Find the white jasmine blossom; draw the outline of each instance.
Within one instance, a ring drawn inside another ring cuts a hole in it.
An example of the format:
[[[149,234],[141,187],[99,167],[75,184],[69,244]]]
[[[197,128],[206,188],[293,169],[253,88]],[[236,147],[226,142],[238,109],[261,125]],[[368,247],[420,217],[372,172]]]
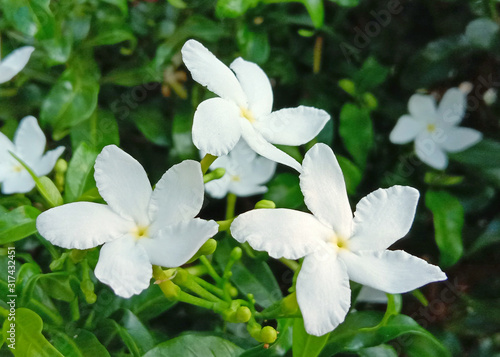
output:
[[[313,214],[287,209],[263,209],[250,211],[237,217],[230,228],[236,240],[249,243],[254,249],[267,251],[274,258],[296,259],[305,257],[297,279],[296,288],[297,300],[303,316],[306,331],[310,334],[319,336],[331,331],[344,320],[350,306],[350,295],[349,280],[392,294],[408,292],[430,282],[445,280],[446,276],[439,268],[403,251],[392,251],[386,249],[406,234],[412,224],[419,195],[418,191],[412,187],[394,186],[388,189],[379,189],[360,200],[353,218],[341,169],[331,149],[323,144],[316,144],[305,156],[300,182],[306,205]]]
[[[212,169],[223,168],[226,170],[225,174],[222,178],[206,183],[205,188],[209,195],[215,198],[222,198],[226,196],[228,192],[234,193],[236,195],[242,197],[250,196],[267,192],[267,187],[263,185],[268,182],[274,174],[276,167],[276,162],[267,159],[258,155],[247,145],[245,141],[240,140],[229,154],[217,158],[211,166]]]
[[[6,136],[0,132],[0,174],[1,190],[3,194],[22,193],[28,192],[35,187],[35,183],[28,171],[10,154],[12,152],[27,164],[34,172],[38,176],[47,175],[53,168],[57,160],[65,148],[61,146],[44,154],[46,143],[46,138],[38,124],[37,120],[32,116],[27,116],[22,119],[15,133],[13,142]]]
[[[330,117],[325,111],[310,107],[302,106],[272,112],[273,94],[269,79],[259,66],[254,63],[238,58],[232,62],[229,68],[200,43],[194,40],[188,40],[182,48],[183,61],[191,73],[194,80],[205,86],[220,97],[206,100],[199,105],[194,115],[193,130],[193,141],[198,149],[216,156],[226,155],[242,137],[252,149],[264,157],[291,167],[300,172],[301,167],[298,162],[271,144],[278,144],[295,146],[304,144],[314,138],[324,126]]]
[[[28,62],[31,55],[35,48],[31,46],[25,46],[20,48],[13,51],[0,62],[0,83],[6,82],[10,80],[24,68]]]
[[[433,97],[429,95],[415,94],[409,100],[408,107],[410,114],[401,116],[390,134],[390,142],[397,144],[405,144],[414,140],[416,154],[423,162],[436,169],[445,169],[448,164],[447,152],[453,153],[462,151],[479,142],[482,138],[482,134],[476,130],[458,126],[464,116],[466,107],[466,94],[458,88],[451,88],[445,93],[438,107]]]
[[[200,164],[195,161],[187,160],[170,168],[161,178],[153,191],[143,167],[132,157],[113,144],[104,148],[97,158],[95,165],[95,178],[99,192],[108,205],[86,202],[69,203],[49,210],[41,214],[37,220],[37,228],[41,235],[55,245],[65,248],[87,249],[103,244],[95,271],[95,276],[102,282],[111,286],[116,294],[125,298],[139,293],[148,287],[152,274],[152,264],[167,267],[177,267],[185,263],[192,257],[208,238],[217,233],[218,227],[217,222],[194,218],[202,207],[204,191],[203,180]]]

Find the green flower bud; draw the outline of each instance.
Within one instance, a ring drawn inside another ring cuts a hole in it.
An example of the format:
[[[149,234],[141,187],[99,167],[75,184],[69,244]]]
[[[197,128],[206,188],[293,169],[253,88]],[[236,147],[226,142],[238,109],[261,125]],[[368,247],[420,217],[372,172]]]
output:
[[[59,173],[63,174],[67,171],[68,167],[68,165],[67,161],[61,158],[59,159],[58,159],[55,165],[55,172],[59,174]]]
[[[179,285],[183,285],[188,279],[188,272],[183,269],[179,269],[181,268],[177,269],[177,273],[173,279],[173,283],[174,282]]]
[[[338,84],[344,91],[353,96],[355,95],[356,90],[354,82],[348,79],[342,79],[340,80],[339,80]]]
[[[234,261],[240,260],[242,256],[242,249],[239,247],[234,247],[230,255],[230,259]]]
[[[200,255],[209,255],[214,253],[217,247],[217,241],[214,239],[211,238],[207,240],[199,250]]]
[[[216,169],[207,174],[206,173],[203,177],[204,183],[211,182],[209,181],[216,180],[222,178],[225,174],[226,170],[223,168],[216,168]]]
[[[260,335],[261,342],[266,343],[272,343],[276,341],[277,337],[277,332],[273,327],[269,326],[266,326],[261,330]]]
[[[363,99],[367,107],[371,110],[376,109],[378,105],[378,102],[374,95],[368,92],[363,95]]]
[[[235,318],[236,322],[243,323],[248,322],[252,314],[249,308],[245,306],[240,306],[237,310],[235,316]]]
[[[273,201],[269,200],[261,200],[255,204],[255,209],[272,209],[276,208],[276,204]]]

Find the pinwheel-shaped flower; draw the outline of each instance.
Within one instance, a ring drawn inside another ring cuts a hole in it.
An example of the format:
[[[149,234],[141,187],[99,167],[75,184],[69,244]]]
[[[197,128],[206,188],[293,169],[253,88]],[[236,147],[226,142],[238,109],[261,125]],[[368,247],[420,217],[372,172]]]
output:
[[[268,78],[259,66],[254,63],[238,58],[231,63],[230,69],[201,44],[194,40],[188,40],[182,48],[183,61],[191,73],[194,80],[203,85],[220,97],[206,100],[199,105],[194,115],[193,130],[193,141],[198,149],[216,156],[226,155],[234,147],[241,137],[259,154],[271,160],[290,166],[300,172],[301,167],[298,162],[270,143],[295,146],[304,144],[314,138],[330,118],[326,112],[315,108],[302,106],[272,112],[273,98],[272,89]]]
[[[401,116],[390,135],[390,141],[396,144],[404,144],[415,140],[415,149],[417,156],[424,162],[435,169],[445,169],[448,164],[447,152],[453,153],[462,151],[474,145],[482,139],[482,134],[474,129],[462,127],[457,127],[464,115],[466,107],[466,95],[456,87],[447,90],[437,108],[433,95],[414,94],[409,100],[408,107],[410,114]]]
[[[9,81],[25,67],[31,55],[35,48],[31,46],[26,46],[15,50],[3,59],[0,63],[0,83],[3,83]]]
[[[216,222],[193,218],[201,209],[204,193],[203,179],[200,165],[197,161],[187,160],[170,168],[161,178],[153,191],[143,167],[137,161],[117,147],[113,145],[104,148],[97,158],[95,166],[95,178],[99,192],[108,205],[86,202],[69,203],[46,211],[37,218],[37,227],[41,235],[54,244],[66,248],[87,249],[103,244],[95,271],[95,276],[102,282],[111,286],[117,295],[127,297],[139,293],[148,286],[152,275],[152,264],[168,267],[177,267],[183,264],[193,256],[206,240],[216,234],[218,227]]]
[[[26,163],[34,172],[38,176],[42,176],[48,174],[53,168],[57,160],[65,148],[61,146],[44,154],[46,143],[46,139],[44,134],[38,124],[37,120],[31,116],[27,116],[21,120],[14,137],[14,142],[11,142],[4,134],[0,132],[0,179],[3,194],[22,193],[28,192],[36,186],[29,172],[10,154],[13,153]]]
[[[259,194],[267,192],[267,187],[262,186],[270,180],[274,173],[276,168],[276,163],[263,157],[259,156],[247,145],[245,141],[240,140],[228,155],[217,158],[211,166],[211,168],[223,168],[227,171],[222,178],[208,182],[205,186],[206,191],[214,198],[223,198],[230,192],[238,196],[243,197]]]
[[[386,249],[407,233],[412,223],[419,194],[417,190],[410,187],[394,186],[388,189],[379,189],[362,199],[358,204],[353,218],[346,191],[343,175],[336,159],[330,148],[323,144],[316,144],[306,155],[303,164],[303,172],[300,176],[300,182],[307,206],[313,214],[286,209],[260,209],[241,214],[232,224],[231,231],[236,240],[249,243],[254,249],[267,251],[271,257],[294,259],[305,257],[297,279],[296,288],[297,300],[303,315],[306,331],[310,334],[319,336],[331,331],[344,320],[350,306],[350,296],[349,279],[376,289],[391,293],[401,293],[409,291],[428,283],[446,279],[445,274],[437,267],[402,251],[392,251]]]

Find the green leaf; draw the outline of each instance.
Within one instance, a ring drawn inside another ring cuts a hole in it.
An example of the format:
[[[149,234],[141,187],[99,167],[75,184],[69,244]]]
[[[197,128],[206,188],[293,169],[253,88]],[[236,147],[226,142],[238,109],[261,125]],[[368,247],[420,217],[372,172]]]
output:
[[[434,191],[430,190],[426,192],[425,201],[426,207],[432,211],[434,219],[435,236],[436,242],[440,251],[440,266],[447,267],[454,265],[460,258],[463,254],[462,232],[462,228],[464,224],[464,211],[463,207],[457,198],[444,191]]]
[[[293,357],[317,357],[320,353],[324,347],[329,337],[329,333],[321,336],[314,336],[310,335],[305,331],[304,322],[303,318],[296,318],[294,322],[293,329]]]
[[[119,134],[117,122],[114,114],[110,111],[97,109],[88,119],[73,127],[70,132],[73,149],[75,149],[83,142],[97,151],[100,152],[105,146],[110,144],[119,145]]]
[[[218,0],[216,7],[216,13],[218,17],[225,18],[235,18],[243,15],[248,9],[257,5],[260,0]]]
[[[52,334],[54,346],[65,356],[78,357],[109,357],[110,355],[104,346],[98,340],[93,333],[83,329],[78,329],[76,336],[69,336],[66,334],[61,332]]]
[[[488,49],[497,42],[494,40],[498,40],[498,35],[500,27],[496,22],[490,19],[486,18],[481,18],[471,21],[467,26],[465,32],[465,36],[468,41],[472,46],[483,49]]]
[[[238,45],[242,54],[245,59],[259,64],[267,62],[269,58],[270,52],[270,48],[268,36],[267,32],[259,31],[252,31],[245,25],[238,30],[237,35]]]
[[[37,232],[36,225],[36,217],[40,214],[39,210],[31,206],[22,206],[10,211],[0,214],[0,244],[4,244],[14,242],[29,236]]]
[[[212,336],[203,336],[186,334],[184,335],[165,342],[161,343],[144,355],[143,357],[174,356],[191,357],[205,357],[209,355],[211,356],[224,357],[238,357],[243,351],[243,349],[232,343],[220,337]]]
[[[45,39],[54,37],[55,26],[54,17],[49,7],[50,0],[3,0],[0,2],[2,5],[2,11],[7,20],[19,31],[24,35],[30,37],[36,37],[38,39]]]
[[[360,94],[364,93],[373,89],[385,81],[389,73],[389,69],[383,66],[373,57],[369,57],[363,64],[361,69],[357,72],[353,78],[357,92]]]
[[[99,152],[90,147],[84,142],[82,142],[74,153],[72,158],[69,163],[65,179],[65,202],[74,202],[86,192],[95,186],[95,181],[93,177],[95,161]]]
[[[381,346],[372,347],[360,350],[359,352],[359,356],[362,357],[397,357],[398,355],[393,347],[389,345],[379,345]]]
[[[300,188],[298,176],[288,173],[282,173],[275,176],[267,185],[269,189],[264,195],[264,199],[274,201],[278,207],[291,208],[293,209],[298,208],[304,205],[304,198]]]
[[[100,27],[98,34],[94,37],[88,40],[86,44],[90,46],[94,46],[111,45],[117,44],[121,42],[127,41],[131,42],[129,48],[131,49],[135,48],[137,44],[137,40],[133,33],[130,30],[123,27],[119,28],[115,27],[115,24],[112,24]]]
[[[347,103],[342,107],[340,115],[340,122],[339,133],[343,140],[344,145],[359,166],[364,169],[369,151],[371,149],[373,142],[373,132],[372,123],[368,111],[351,103]]]
[[[359,0],[329,0],[343,7],[354,7],[358,5],[359,5]]]
[[[123,16],[127,16],[128,12],[128,4],[127,0],[101,0],[104,2],[108,3],[117,7],[121,10]]]
[[[42,333],[43,323],[41,318],[34,312],[25,308],[16,309],[15,331],[15,349],[9,349],[15,357],[26,357],[30,356],[45,357],[64,357],[54,346],[49,343]],[[9,320],[5,320],[3,327],[3,332],[6,336],[10,326]],[[7,345],[9,345],[9,340],[7,340]]]
[[[99,89],[99,85],[94,76],[82,74],[71,68],[69,68],[62,74],[45,99],[42,105],[40,116],[40,120],[44,123],[50,124],[54,130],[53,135],[54,139],[58,140],[65,136],[70,128],[84,121],[90,117],[96,108]]]
[[[136,125],[146,138],[155,144],[161,146],[169,146],[170,142],[167,133],[167,122],[164,115],[157,107],[145,106],[139,106],[137,110],[131,112],[132,119]]]
[[[467,255],[474,254],[483,249],[492,245],[500,243],[500,217],[496,217],[489,223],[485,230],[474,242],[467,252]]]
[[[349,195],[355,195],[357,187],[361,181],[362,177],[362,173],[356,165],[346,158],[337,154],[336,157],[343,173],[346,185],[346,188]]]
[[[72,279],[77,280],[74,276],[70,275],[66,272],[59,272],[55,273],[42,274],[38,276],[38,282],[47,295],[58,300],[69,302],[73,301],[76,297],[74,292],[71,287],[70,282]]]
[[[299,0],[303,3],[307,10],[315,28],[320,28],[323,26],[324,22],[324,9],[323,0]]]

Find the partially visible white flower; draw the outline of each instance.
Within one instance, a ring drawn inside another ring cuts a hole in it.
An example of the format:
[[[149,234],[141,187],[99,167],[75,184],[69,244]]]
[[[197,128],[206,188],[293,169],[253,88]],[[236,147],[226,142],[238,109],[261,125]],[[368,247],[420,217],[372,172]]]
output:
[[[254,249],[266,251],[274,258],[296,259],[305,257],[296,282],[297,300],[303,316],[306,330],[309,334],[319,336],[331,331],[344,320],[350,306],[350,291],[349,280],[392,294],[410,291],[428,283],[446,279],[446,275],[439,268],[401,250],[393,251],[386,249],[406,234],[412,224],[419,195],[417,190],[410,187],[398,186],[374,191],[359,202],[353,218],[341,169],[331,149],[323,144],[316,144],[305,156],[300,182],[306,205],[313,214],[287,209],[259,209],[244,213],[235,219],[231,226],[232,235],[240,242],[248,242]]]
[[[34,172],[38,176],[47,175],[53,168],[57,160],[65,148],[61,146],[44,154],[46,143],[46,139],[44,134],[38,124],[37,120],[32,116],[27,116],[21,120],[14,137],[14,142],[10,141],[4,134],[0,132],[0,174],[1,190],[3,194],[22,193],[28,192],[35,187],[35,183],[29,173],[9,152],[12,152],[27,164]]]
[[[26,46],[15,50],[3,59],[0,63],[0,83],[6,82],[10,80],[24,68],[28,62],[31,55],[35,48],[31,46]]]
[[[267,192],[267,187],[263,185],[268,182],[274,174],[276,167],[276,162],[267,159],[258,155],[247,145],[245,141],[240,140],[229,154],[218,158],[214,162],[211,166],[212,169],[223,168],[226,170],[225,174],[222,178],[208,182],[205,186],[206,191],[214,198],[222,198],[226,196],[228,192],[233,193],[238,196],[243,197],[255,195]]]
[[[473,129],[458,126],[464,115],[466,107],[466,94],[457,88],[450,88],[444,95],[438,107],[433,97],[429,95],[415,94],[410,98],[408,105],[410,115],[404,115],[400,117],[396,125],[390,134],[390,142],[397,144],[405,144],[415,140],[415,149],[417,156],[424,162],[435,169],[445,169],[448,164],[447,152],[453,153],[462,151],[479,142],[482,138],[482,133]]]
[[[483,97],[484,102],[489,106],[490,106],[496,102],[497,98],[497,91],[495,88],[491,87],[484,92]]]
[[[362,286],[362,287],[357,297],[357,302],[378,303],[385,304],[389,301],[388,300],[386,293],[382,291],[373,288],[369,286]]]
[[[208,221],[195,217],[199,212],[203,203],[204,191],[203,178],[199,162],[187,160],[170,168],[157,183],[153,191],[143,167],[132,157],[113,144],[104,148],[97,158],[95,165],[95,178],[99,192],[108,205],[88,202],[70,203],[47,210],[37,217],[37,228],[41,235],[53,244],[68,249],[88,249],[103,244],[95,271],[95,276],[102,282],[111,286],[117,295],[127,298],[142,291],[148,287],[152,276],[152,264],[167,267],[177,267],[187,262],[209,238],[217,233],[218,225],[212,220]]]
[[[324,126],[330,117],[325,111],[310,107],[301,106],[272,112],[273,94],[269,79],[259,66],[254,63],[238,58],[232,62],[229,68],[200,43],[194,40],[188,40],[182,48],[183,60],[194,80],[203,85],[220,97],[206,100],[199,105],[194,115],[193,130],[193,141],[198,149],[216,156],[227,155],[242,137],[252,149],[264,157],[291,167],[300,172],[301,166],[297,161],[270,143],[295,146],[304,144],[314,138]]]

